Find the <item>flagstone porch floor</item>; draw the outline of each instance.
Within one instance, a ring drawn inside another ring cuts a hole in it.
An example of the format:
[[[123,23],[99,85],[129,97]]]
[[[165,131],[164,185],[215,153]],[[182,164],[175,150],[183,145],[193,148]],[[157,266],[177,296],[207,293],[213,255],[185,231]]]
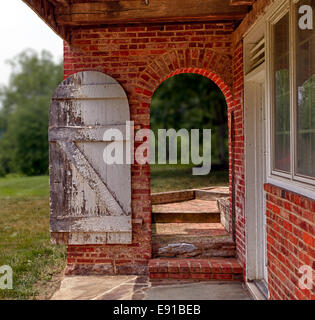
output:
[[[60,289],[53,295],[52,300],[250,300],[252,299],[249,293],[241,282],[225,282],[221,281],[203,282],[199,282],[188,280],[158,280],[150,281],[148,277],[138,276],[68,276],[63,279]]]

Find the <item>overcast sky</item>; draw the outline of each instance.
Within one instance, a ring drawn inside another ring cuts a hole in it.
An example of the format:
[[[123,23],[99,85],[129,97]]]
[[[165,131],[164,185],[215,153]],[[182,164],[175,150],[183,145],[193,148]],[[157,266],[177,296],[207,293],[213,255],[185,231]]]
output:
[[[11,67],[5,63],[6,60],[11,59],[25,49],[32,48],[39,52],[43,49],[50,51],[54,56],[56,60],[61,59],[63,52],[63,45],[62,41],[37,15],[21,0],[11,0],[7,1],[1,1],[0,20],[0,34],[1,38],[0,45],[0,85],[8,83]]]

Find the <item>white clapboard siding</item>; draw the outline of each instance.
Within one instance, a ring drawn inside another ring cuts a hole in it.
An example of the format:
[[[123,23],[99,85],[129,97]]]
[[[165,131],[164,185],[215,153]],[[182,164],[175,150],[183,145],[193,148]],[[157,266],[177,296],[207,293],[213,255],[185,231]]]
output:
[[[129,164],[119,164],[107,165],[103,159],[103,153],[106,146],[114,141],[104,141],[104,132],[108,129],[119,129],[124,138],[114,142],[121,144],[126,150],[126,123],[130,118],[129,104],[125,91],[116,80],[100,72],[87,71],[78,73],[65,80],[56,90],[51,103],[50,112],[49,137],[50,149],[50,225],[52,241],[57,243],[78,244],[127,244],[132,242],[131,209],[131,173]]]

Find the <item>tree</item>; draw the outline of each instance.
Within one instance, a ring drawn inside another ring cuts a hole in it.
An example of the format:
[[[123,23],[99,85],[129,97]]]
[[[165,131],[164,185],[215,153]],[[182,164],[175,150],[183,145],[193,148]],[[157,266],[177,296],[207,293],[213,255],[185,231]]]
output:
[[[212,160],[224,166],[228,165],[228,136],[227,107],[225,97],[215,83],[203,76],[195,74],[181,74],[168,79],[162,83],[156,91],[152,99],[151,106],[151,126],[155,134],[158,129],[166,129],[173,128],[177,130],[181,128],[192,129],[212,129]]]
[[[43,174],[48,172],[48,113],[50,100],[55,89],[62,80],[63,75],[62,68],[62,63],[55,63],[51,54],[46,51],[39,54],[31,50],[27,50],[16,57],[14,60],[10,61],[13,71],[10,78],[9,85],[0,89],[0,97],[2,106],[0,110],[0,173],[7,173],[11,172],[22,173],[28,175]]]

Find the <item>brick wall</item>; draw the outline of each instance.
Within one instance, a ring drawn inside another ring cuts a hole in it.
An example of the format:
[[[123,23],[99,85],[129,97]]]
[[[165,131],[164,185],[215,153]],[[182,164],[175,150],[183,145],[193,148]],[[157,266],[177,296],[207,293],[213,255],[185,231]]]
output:
[[[302,265],[306,265],[313,269],[313,275],[315,268],[314,258],[315,256],[315,202],[300,195],[269,185],[265,185],[266,194],[267,220],[267,245],[268,267],[268,282],[270,299],[315,299],[314,290],[301,290],[298,284],[301,274],[297,271]],[[266,13],[267,7],[276,1],[274,0],[257,0],[254,4],[252,9],[233,34],[233,44],[235,48],[234,61],[234,94],[235,104],[234,108],[239,111],[240,121],[235,120],[235,124],[238,123],[239,135],[239,142],[235,142],[235,150],[234,154],[236,158],[235,165],[235,173],[238,177],[236,182],[238,190],[236,198],[236,236],[238,256],[244,266],[246,262],[245,257],[246,244],[245,243],[245,219],[243,207],[245,201],[244,196],[245,187],[244,182],[244,167],[242,157],[243,153],[242,118],[243,93],[242,38],[246,31],[261,17]],[[238,151],[240,159],[236,159]],[[238,70],[238,66],[242,71]]]
[[[234,88],[236,102],[235,113],[237,137],[235,147],[237,168],[237,192],[243,192],[243,143],[241,102],[242,76],[241,48],[238,48],[233,61],[232,36],[234,26],[230,23],[195,23],[189,24],[154,25],[140,26],[95,28],[89,29],[80,28],[71,34],[71,47],[65,44],[64,53],[64,74],[65,78],[77,72],[87,70],[97,70],[105,73],[116,79],[124,88],[128,96],[131,113],[131,118],[135,123],[136,129],[149,128],[150,118],[150,104],[152,95],[161,82],[171,76],[181,73],[196,73],[206,76],[215,82],[225,95],[227,101],[229,114],[233,107],[234,101],[231,93]],[[132,165],[132,218],[138,222],[142,220],[142,224],[137,223],[133,224],[133,243],[129,245],[68,246],[67,270],[67,274],[92,273],[115,273],[119,274],[147,272],[147,262],[151,257],[150,169],[148,165],[136,165]],[[240,246],[239,253],[244,257],[244,232],[243,225],[237,232],[237,238]],[[243,223],[242,212],[243,204],[243,193],[237,197],[238,217],[237,222]],[[233,67],[235,72],[236,83],[233,88]]]
[[[267,237],[268,273],[269,294],[271,299],[311,299],[315,300],[315,287],[311,290],[306,289],[302,290],[299,286],[299,280],[301,276],[298,269],[302,266],[305,265],[313,269],[313,278],[315,275],[315,201],[283,189],[268,184],[264,186],[266,191]]]
[[[233,183],[234,187],[235,201],[234,205],[235,211],[234,215],[235,217],[235,232],[237,255],[245,271],[246,258],[245,235],[245,222],[244,207],[245,189],[244,166],[244,145],[243,100],[244,87],[243,62],[243,44],[239,43],[235,48],[233,60],[233,79],[234,105],[232,109],[234,116],[234,122],[232,148],[230,148],[230,153],[229,157],[230,165],[230,175],[232,175],[232,170],[234,170],[234,178]],[[230,190],[232,190],[232,179],[230,179]],[[232,196],[230,202],[230,208],[232,208]]]

